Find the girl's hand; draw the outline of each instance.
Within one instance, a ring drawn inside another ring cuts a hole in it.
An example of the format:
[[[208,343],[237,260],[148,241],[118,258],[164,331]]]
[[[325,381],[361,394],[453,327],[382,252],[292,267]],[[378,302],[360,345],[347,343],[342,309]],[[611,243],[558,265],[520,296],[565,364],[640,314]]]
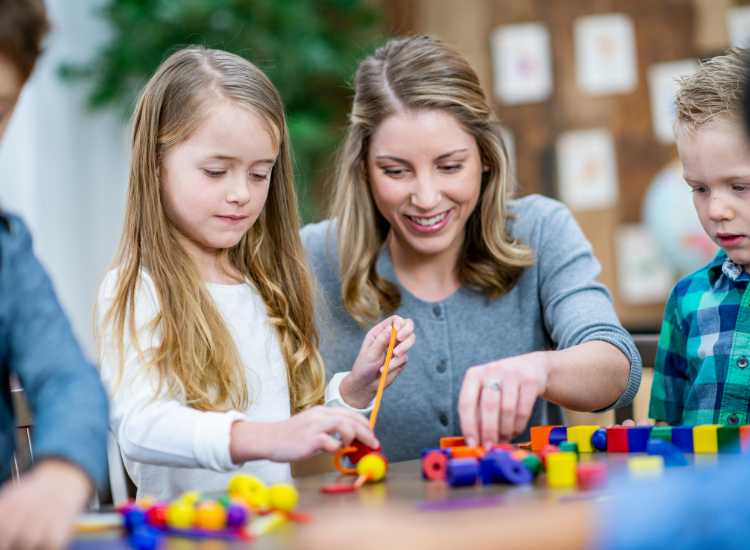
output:
[[[462,384],[458,401],[458,411],[462,431],[468,446],[473,446],[481,443],[487,449],[500,442],[509,440],[523,432],[530,418],[536,399],[545,392],[550,368],[549,362],[544,352],[532,353],[496,361],[468,369]]]
[[[403,369],[408,361],[407,351],[413,346],[415,339],[413,322],[409,319],[405,320],[398,316],[392,316],[377,325],[367,333],[362,345],[360,352],[350,373],[341,381],[340,392],[343,399],[350,406],[359,409],[366,407],[376,395],[391,338],[391,326],[397,330],[396,342],[386,378],[385,387],[389,386]]]
[[[233,462],[237,464],[252,460],[266,459],[278,462],[286,462],[302,460],[322,451],[333,454],[342,448],[349,446],[355,438],[372,448],[381,446],[370,429],[368,420],[361,414],[346,409],[317,406],[292,416],[289,420],[272,423],[260,423],[240,421],[234,423],[231,430],[230,452]],[[340,441],[332,436],[337,433],[342,437]]]
[[[82,470],[64,461],[50,458],[39,462],[29,473],[22,475],[19,486],[14,486],[12,481],[8,480],[0,489],[0,549],[39,550],[43,549],[60,550],[66,547],[73,534],[74,524],[77,515],[83,511],[87,501],[93,490],[92,484]]]

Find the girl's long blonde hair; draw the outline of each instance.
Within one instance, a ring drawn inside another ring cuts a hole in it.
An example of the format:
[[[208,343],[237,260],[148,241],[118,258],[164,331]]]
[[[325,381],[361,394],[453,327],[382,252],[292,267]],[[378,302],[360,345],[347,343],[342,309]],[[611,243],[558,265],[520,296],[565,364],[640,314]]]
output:
[[[475,137],[483,163],[488,167],[482,178],[479,202],[467,221],[466,236],[460,259],[460,272],[464,286],[483,292],[491,300],[512,288],[525,268],[533,264],[533,252],[507,234],[507,202],[513,191],[507,150],[499,122],[492,112],[476,74],[465,59],[454,49],[437,39],[423,37],[391,40],[360,64],[355,77],[355,93],[347,137],[339,155],[334,201],[331,214],[337,219],[338,251],[342,284],[342,303],[349,313],[362,324],[374,323],[383,312],[392,313],[399,307],[401,296],[398,287],[377,273],[376,264],[391,227],[376,207],[368,181],[365,167],[370,139],[385,119],[397,113],[424,110],[441,110],[453,115],[466,131]]]
[[[245,369],[229,330],[184,247],[180,243],[176,228],[166,217],[159,179],[160,164],[167,150],[187,139],[217,101],[227,100],[251,110],[264,122],[268,130],[277,140],[279,154],[272,171],[267,201],[256,223],[228,253],[230,261],[257,288],[275,328],[286,366],[292,414],[321,402],[324,390],[324,373],[314,315],[314,293],[298,231],[298,215],[284,109],[280,97],[268,78],[249,61],[230,53],[191,46],[168,57],[141,92],[133,118],[132,155],[125,221],[120,243],[111,267],[119,271],[114,301],[98,329],[99,342],[110,328],[121,379],[124,366],[124,337],[127,330],[146,368],[158,373],[158,395],[166,388],[168,396],[182,397],[189,406],[201,410],[247,409],[251,401]],[[159,314],[145,330],[162,329],[160,346],[146,354],[138,346],[134,309],[142,268],[147,270],[154,282],[159,303]]]

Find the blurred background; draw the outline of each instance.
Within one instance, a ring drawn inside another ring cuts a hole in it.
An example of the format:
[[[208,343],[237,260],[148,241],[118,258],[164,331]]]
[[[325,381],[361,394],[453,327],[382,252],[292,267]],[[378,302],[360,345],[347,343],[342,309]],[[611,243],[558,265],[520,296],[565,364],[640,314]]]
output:
[[[406,34],[434,34],[456,47],[472,62],[506,129],[519,196],[537,192],[563,201],[572,209],[602,265],[601,281],[612,291],[618,316],[631,332],[658,333],[666,297],[675,280],[707,263],[717,251],[700,228],[687,185],[683,182],[671,131],[675,79],[694,70],[698,62],[750,39],[750,0],[46,0],[53,25],[45,53],[22,96],[0,151],[0,205],[21,214],[31,226],[37,251],[90,358],[95,358],[91,316],[96,290],[114,250],[122,221],[128,173],[129,135],[127,120],[137,93],[165,56],[181,46],[196,43],[240,53],[263,68],[282,94],[287,107],[297,171],[301,213],[305,222],[323,219],[332,169],[331,158],[342,138],[351,92],[349,85],[358,61],[389,37]]]

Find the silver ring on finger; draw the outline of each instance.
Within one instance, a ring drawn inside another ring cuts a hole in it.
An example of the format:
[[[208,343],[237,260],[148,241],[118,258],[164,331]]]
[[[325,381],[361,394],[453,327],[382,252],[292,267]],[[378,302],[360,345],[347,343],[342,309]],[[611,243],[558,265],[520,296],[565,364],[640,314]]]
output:
[[[501,381],[499,380],[492,380],[485,382],[482,384],[482,388],[489,389],[498,390],[498,392],[501,388]]]

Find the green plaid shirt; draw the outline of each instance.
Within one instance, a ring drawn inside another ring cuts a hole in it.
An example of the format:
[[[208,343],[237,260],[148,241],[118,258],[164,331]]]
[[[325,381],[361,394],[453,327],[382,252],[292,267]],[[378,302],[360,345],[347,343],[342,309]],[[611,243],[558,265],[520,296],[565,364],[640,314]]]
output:
[[[750,335],[750,295],[747,291],[750,275],[720,251],[709,265],[679,281],[673,289],[667,303],[657,353],[649,413],[650,418],[667,421],[671,425],[723,424],[730,425],[747,424],[750,405]]]

